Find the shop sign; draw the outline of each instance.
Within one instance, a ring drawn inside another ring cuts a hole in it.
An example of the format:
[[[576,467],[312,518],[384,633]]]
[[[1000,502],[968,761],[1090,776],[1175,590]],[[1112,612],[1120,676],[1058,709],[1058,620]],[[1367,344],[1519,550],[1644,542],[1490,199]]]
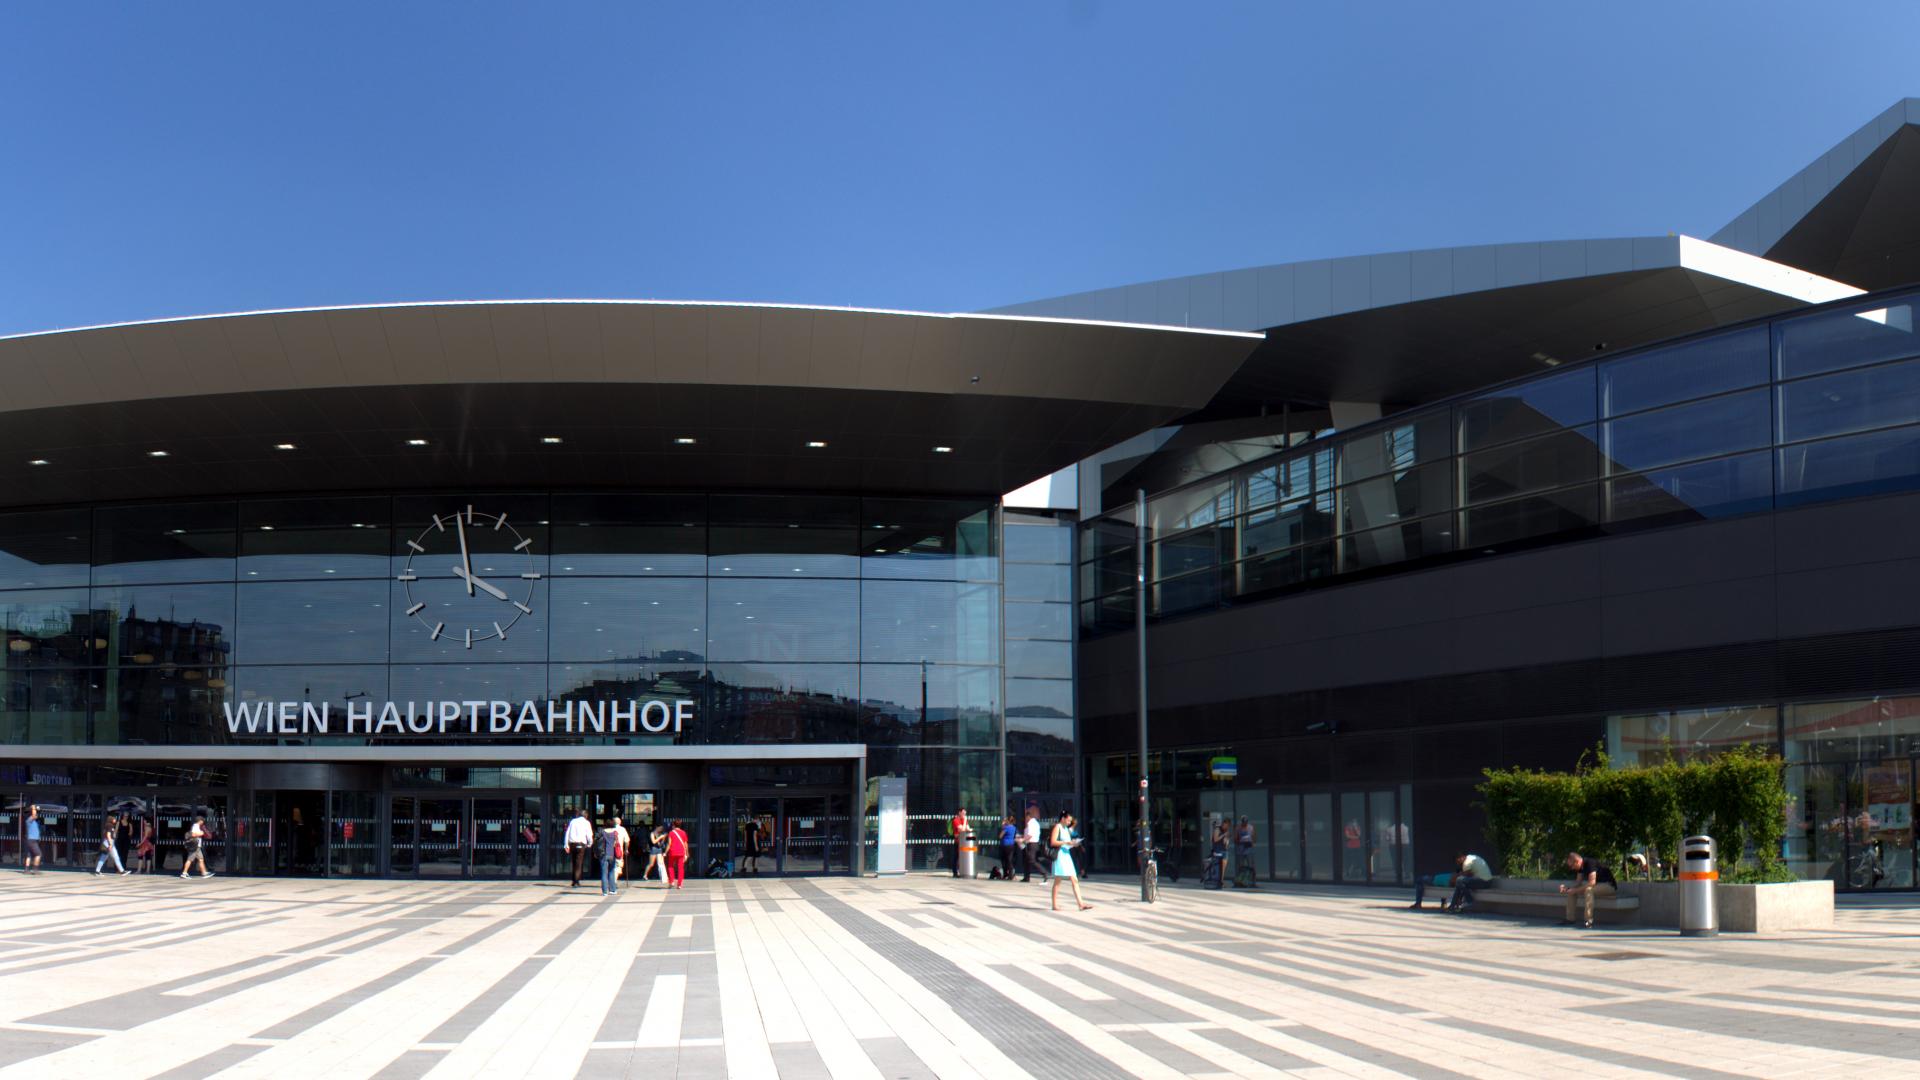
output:
[[[330,702],[290,701],[222,704],[231,735],[240,736],[330,735],[465,735],[556,736],[681,733],[694,715],[693,699],[633,699],[624,701],[506,701],[484,700],[387,702],[377,708],[371,700],[351,701],[342,710]]]
[[[1210,774],[1213,779],[1232,779],[1236,777],[1238,772],[1237,757],[1225,756],[1217,756],[1210,759]]]

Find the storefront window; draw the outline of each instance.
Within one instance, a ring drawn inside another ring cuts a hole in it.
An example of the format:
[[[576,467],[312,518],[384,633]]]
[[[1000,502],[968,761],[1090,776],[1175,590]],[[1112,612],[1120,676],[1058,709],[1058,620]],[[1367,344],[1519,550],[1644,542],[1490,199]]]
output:
[[[1672,758],[1677,761],[1696,760],[1740,745],[1776,746],[1778,741],[1777,710],[1774,706],[1736,706],[1719,708],[1668,711],[1609,717],[1607,723],[1609,759],[1617,766],[1652,764]]]

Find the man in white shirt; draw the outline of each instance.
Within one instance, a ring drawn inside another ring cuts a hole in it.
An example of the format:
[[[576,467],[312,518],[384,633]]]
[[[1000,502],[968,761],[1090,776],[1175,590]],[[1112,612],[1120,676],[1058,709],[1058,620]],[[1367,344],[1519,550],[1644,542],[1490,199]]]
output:
[[[1492,882],[1493,874],[1486,860],[1475,854],[1462,852],[1456,856],[1456,871],[1450,875],[1438,874],[1421,876],[1416,879],[1416,890],[1412,909],[1421,909],[1426,888],[1431,885],[1438,886],[1452,885],[1455,889],[1448,902],[1443,905],[1443,912],[1460,913],[1471,904],[1472,893]]]
[[[1026,819],[1024,829],[1020,836],[1023,853],[1023,871],[1022,882],[1028,882],[1038,867],[1041,844],[1042,825],[1039,820],[1037,807],[1031,805],[1026,808]],[[1045,871],[1041,868],[1041,873],[1045,878]]]
[[[587,852],[594,839],[592,827],[583,809],[575,809],[573,817],[567,826],[564,836],[565,847],[571,859],[572,874],[571,887],[579,887]]]

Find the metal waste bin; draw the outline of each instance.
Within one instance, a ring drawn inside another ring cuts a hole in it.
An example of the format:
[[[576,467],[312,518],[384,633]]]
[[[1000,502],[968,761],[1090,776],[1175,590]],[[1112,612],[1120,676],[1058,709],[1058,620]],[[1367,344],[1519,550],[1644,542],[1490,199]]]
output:
[[[956,852],[954,876],[959,878],[968,879],[975,877],[977,856],[977,845],[974,832],[970,829],[965,829],[956,838]]]
[[[1683,936],[1716,936],[1718,931],[1716,899],[1717,869],[1717,846],[1712,836],[1691,836],[1683,840],[1678,874],[1681,894],[1680,915],[1680,931]]]

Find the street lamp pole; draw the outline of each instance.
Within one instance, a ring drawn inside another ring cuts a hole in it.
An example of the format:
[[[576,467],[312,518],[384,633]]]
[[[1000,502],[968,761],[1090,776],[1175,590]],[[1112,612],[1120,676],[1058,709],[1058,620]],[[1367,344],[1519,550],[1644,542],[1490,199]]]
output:
[[[1137,697],[1139,750],[1139,780],[1138,847],[1142,902],[1153,902],[1154,896],[1148,877],[1152,849],[1149,810],[1148,749],[1148,680],[1146,634],[1148,601],[1147,574],[1147,494],[1144,489],[1137,489],[1135,504],[1136,532],[1135,542],[1136,566],[1135,627],[1136,635]]]

